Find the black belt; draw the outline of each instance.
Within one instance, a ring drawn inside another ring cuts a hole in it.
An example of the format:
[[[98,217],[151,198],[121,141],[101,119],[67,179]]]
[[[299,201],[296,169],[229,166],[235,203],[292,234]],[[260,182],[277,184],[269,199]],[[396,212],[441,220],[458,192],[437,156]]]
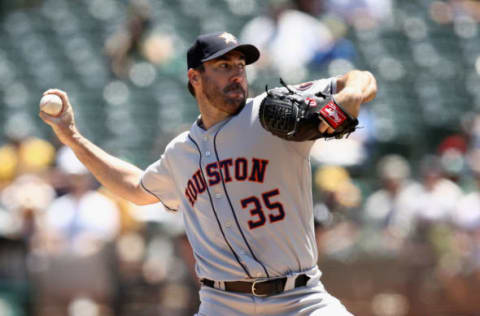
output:
[[[266,279],[258,279],[252,282],[248,281],[228,281],[224,282],[225,287],[225,291],[231,292],[244,293],[251,294],[257,296],[269,296],[279,294],[284,292],[286,281],[287,283],[287,277],[280,277],[282,278]],[[295,284],[294,288],[300,287],[306,285],[309,279],[308,275],[302,274],[295,278]],[[216,288],[213,280],[206,279],[202,279],[201,282],[204,285],[212,288]]]

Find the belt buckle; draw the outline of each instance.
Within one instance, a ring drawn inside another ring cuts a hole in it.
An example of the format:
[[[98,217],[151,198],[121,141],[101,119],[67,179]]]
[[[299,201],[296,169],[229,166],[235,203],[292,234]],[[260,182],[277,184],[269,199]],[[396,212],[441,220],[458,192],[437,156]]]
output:
[[[272,279],[266,278],[258,278],[260,279],[255,279],[252,283],[251,291],[254,296],[259,297],[264,297],[269,296],[266,294],[260,294],[256,293],[256,291],[255,287],[257,283],[264,283],[269,281]]]

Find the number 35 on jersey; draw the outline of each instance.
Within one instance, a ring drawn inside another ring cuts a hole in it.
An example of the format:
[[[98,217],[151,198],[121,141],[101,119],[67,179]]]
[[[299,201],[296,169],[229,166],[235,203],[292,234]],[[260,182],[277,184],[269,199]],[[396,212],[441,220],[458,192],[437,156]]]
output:
[[[254,158],[249,159],[242,157],[234,159],[230,158],[209,164],[206,166],[205,170],[197,169],[188,181],[185,190],[185,195],[193,208],[198,197],[206,191],[207,185],[210,187],[217,185],[222,181],[226,183],[234,181],[245,181],[263,183],[267,169],[269,160]],[[282,220],[285,216],[285,211],[283,206],[278,200],[279,190],[276,189],[263,193],[259,196],[254,196],[246,197],[240,200],[241,207],[250,212],[251,218],[248,222],[249,229],[254,229],[262,226],[267,223],[273,223]],[[263,209],[268,209],[267,214]]]

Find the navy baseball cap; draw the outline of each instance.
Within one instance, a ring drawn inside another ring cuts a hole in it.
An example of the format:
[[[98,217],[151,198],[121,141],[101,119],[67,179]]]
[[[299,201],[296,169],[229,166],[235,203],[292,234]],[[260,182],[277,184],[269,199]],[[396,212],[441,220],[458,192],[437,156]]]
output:
[[[240,44],[236,38],[236,37],[229,33],[225,32],[219,32],[215,33],[211,33],[198,36],[194,43],[187,52],[187,63],[188,69],[192,68],[196,68],[205,62],[217,58],[226,54],[229,52],[234,50],[242,52],[245,56],[245,61],[247,65],[253,63],[258,60],[260,53],[258,49],[254,45],[248,44]]]

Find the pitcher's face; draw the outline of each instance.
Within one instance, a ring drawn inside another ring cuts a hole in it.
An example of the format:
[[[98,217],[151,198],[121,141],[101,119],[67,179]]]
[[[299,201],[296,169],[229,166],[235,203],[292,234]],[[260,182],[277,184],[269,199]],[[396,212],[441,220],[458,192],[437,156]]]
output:
[[[245,69],[245,56],[240,52],[236,51],[232,51],[220,57],[204,63],[205,71],[200,73],[202,84],[202,90],[209,103],[220,111],[230,114],[235,114],[239,112],[245,104],[248,93],[248,84]]]

